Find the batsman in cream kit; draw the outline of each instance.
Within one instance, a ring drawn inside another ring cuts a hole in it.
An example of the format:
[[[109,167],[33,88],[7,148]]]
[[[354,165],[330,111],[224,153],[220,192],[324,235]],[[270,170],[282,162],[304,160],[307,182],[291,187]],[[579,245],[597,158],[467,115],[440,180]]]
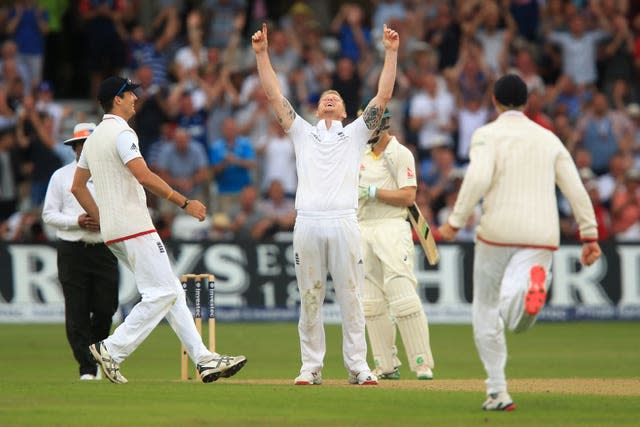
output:
[[[417,379],[426,380],[433,379],[434,362],[430,346],[428,323],[419,297],[416,291],[417,281],[414,272],[414,245],[407,207],[414,204],[417,185],[413,154],[388,132],[390,113],[386,110],[380,125],[368,144],[360,165],[358,218],[362,234],[365,275],[363,306],[371,349],[376,367],[373,373],[381,379],[400,379],[400,362],[396,355],[395,339],[397,326],[404,344],[411,370],[415,372]]]

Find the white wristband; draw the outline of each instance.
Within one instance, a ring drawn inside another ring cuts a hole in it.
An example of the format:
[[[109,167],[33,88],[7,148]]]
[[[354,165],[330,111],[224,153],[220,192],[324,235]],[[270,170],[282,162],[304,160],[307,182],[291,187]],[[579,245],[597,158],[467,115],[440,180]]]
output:
[[[369,189],[369,198],[370,198],[374,199],[376,196],[377,188],[374,186],[370,186]]]

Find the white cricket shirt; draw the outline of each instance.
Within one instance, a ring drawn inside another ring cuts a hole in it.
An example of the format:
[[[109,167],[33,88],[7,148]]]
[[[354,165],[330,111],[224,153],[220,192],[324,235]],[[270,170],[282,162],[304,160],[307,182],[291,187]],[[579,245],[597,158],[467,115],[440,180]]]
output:
[[[333,121],[328,130],[325,121],[321,120],[314,127],[297,114],[288,132],[293,142],[296,155],[296,167],[298,178],[295,207],[299,211],[327,211],[357,209],[358,201],[357,185],[359,165],[364,148],[372,132],[367,128],[362,116],[345,127],[338,121]]]

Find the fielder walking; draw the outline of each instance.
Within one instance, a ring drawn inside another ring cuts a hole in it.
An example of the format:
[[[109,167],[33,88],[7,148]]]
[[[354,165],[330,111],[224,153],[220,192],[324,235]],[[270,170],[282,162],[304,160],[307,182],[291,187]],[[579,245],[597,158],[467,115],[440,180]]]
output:
[[[120,373],[119,366],[143,341],[165,316],[197,367],[203,382],[209,382],[236,374],[247,363],[244,356],[225,356],[210,352],[203,343],[194,323],[181,285],[173,271],[163,243],[154,228],[146,203],[145,189],[178,205],[188,214],[203,221],[207,210],[200,201],[186,199],[150,170],[140,153],[137,135],[126,123],[135,115],[134,104],[137,98],[134,91],[139,85],[115,75],[100,83],[98,99],[105,112],[103,119],[86,141],[73,179],[72,192],[86,212],[99,223],[103,239],[111,251],[134,273],[137,288],[142,298],[111,336],[90,346],[90,350],[107,377],[114,383],[126,383],[127,379]],[[95,201],[87,186],[89,178],[93,179],[96,194]]]
[[[527,88],[521,78],[515,75],[505,75],[495,82],[493,94],[493,103],[499,115],[495,121],[476,130],[472,137],[469,166],[451,216],[438,230],[444,239],[452,240],[481,198],[483,211],[477,230],[474,255],[472,319],[475,343],[488,377],[486,381],[487,398],[482,409],[511,411],[516,407],[507,390],[505,371],[507,352],[504,330],[505,326],[513,332],[524,332],[532,326],[546,299],[553,252],[559,246],[559,221],[555,188],[556,184],[569,201],[580,228],[580,236],[583,243],[581,261],[586,266],[593,264],[601,256],[593,207],[569,152],[554,134],[531,121],[523,113],[527,98]]]
[[[400,363],[396,356],[395,339],[397,325],[406,350],[411,370],[415,372],[418,379],[425,380],[433,379],[434,362],[430,346],[428,322],[416,290],[417,282],[414,272],[414,246],[410,224],[407,220],[407,206],[414,204],[417,186],[414,158],[410,150],[400,144],[388,131],[391,114],[386,109],[381,123],[366,149],[360,167],[358,219],[362,235],[365,266],[364,299],[364,311],[369,339],[375,365],[374,374],[381,379],[400,379],[399,367]]]
[[[80,380],[89,380],[100,379],[100,370],[88,348],[90,344],[107,338],[110,332],[113,316],[118,308],[118,295],[119,275],[117,259],[106,246],[102,239],[98,222],[84,211],[70,191],[77,163],[85,141],[97,126],[93,123],[79,123],[74,128],[73,137],[63,142],[73,149],[77,159],[55,171],[50,179],[44,202],[42,216],[44,223],[56,228],[57,244],[57,260],[58,276],[62,287],[65,303],[65,325],[67,338],[75,359],[79,365]],[[91,194],[95,194],[91,180],[87,186]]]
[[[267,27],[264,23],[261,29],[252,35],[252,46],[256,55],[258,72],[263,88],[279,122],[292,139],[295,151],[298,179],[295,205],[297,212],[293,238],[296,276],[301,300],[300,317],[298,325],[302,363],[300,374],[293,382],[298,385],[322,384],[321,372],[326,348],[322,314],[322,308],[325,296],[327,273],[331,273],[343,321],[343,357],[350,384],[377,384],[377,378],[371,373],[366,360],[365,322],[362,307],[361,291],[364,279],[361,240],[356,214],[358,169],[363,150],[367,141],[379,123],[394,86],[399,40],[398,33],[384,26],[383,41],[385,52],[384,63],[379,82],[377,95],[370,102],[362,116],[343,128],[342,122],[346,117],[345,105],[339,93],[330,89],[321,95],[316,112],[319,121],[313,126],[297,114],[283,95],[268,55]]]

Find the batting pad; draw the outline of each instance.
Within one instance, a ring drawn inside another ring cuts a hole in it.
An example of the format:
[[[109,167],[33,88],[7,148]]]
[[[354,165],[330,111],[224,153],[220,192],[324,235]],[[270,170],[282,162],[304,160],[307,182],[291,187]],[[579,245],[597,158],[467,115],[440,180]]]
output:
[[[373,356],[375,367],[381,369],[385,374],[394,371],[394,357],[393,352],[395,341],[395,326],[391,318],[385,301],[381,299],[364,300],[364,311],[371,352]]]
[[[422,365],[434,369],[434,362],[430,346],[428,322],[418,296],[414,294],[392,302],[391,305],[391,310],[395,318],[407,355],[411,369],[415,371],[417,366]]]

